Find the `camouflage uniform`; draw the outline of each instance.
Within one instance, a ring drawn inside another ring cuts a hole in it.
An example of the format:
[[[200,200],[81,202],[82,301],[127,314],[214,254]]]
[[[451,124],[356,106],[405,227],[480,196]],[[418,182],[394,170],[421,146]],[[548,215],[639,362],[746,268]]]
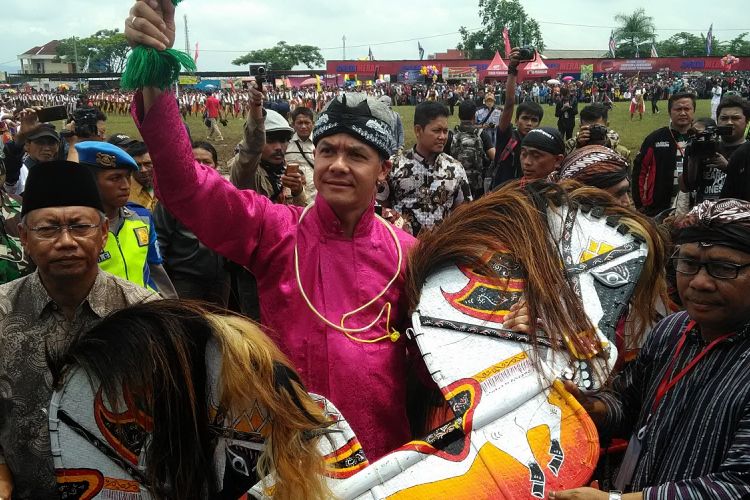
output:
[[[471,201],[472,199],[466,172],[461,163],[445,153],[440,153],[432,166],[413,148],[395,157],[389,180],[390,194],[389,198],[392,208],[399,212],[417,235],[422,228],[431,228],[439,224],[450,212],[454,207],[464,201]]]
[[[20,220],[21,203],[0,189],[0,284],[6,283],[28,274],[34,270],[24,253],[19,239],[17,226]]]

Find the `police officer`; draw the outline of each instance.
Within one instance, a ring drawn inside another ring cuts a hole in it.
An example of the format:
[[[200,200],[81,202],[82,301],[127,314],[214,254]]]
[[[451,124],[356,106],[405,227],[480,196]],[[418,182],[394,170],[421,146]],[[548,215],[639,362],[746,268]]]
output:
[[[101,269],[127,280],[158,292],[165,298],[177,298],[177,294],[162,264],[162,258],[158,248],[157,238],[151,212],[140,205],[129,203],[131,174],[138,171],[138,165],[131,156],[112,144],[94,141],[85,141],[75,145],[79,158],[79,162],[88,166],[95,175],[105,213],[109,221],[109,232],[107,241],[99,259]]]

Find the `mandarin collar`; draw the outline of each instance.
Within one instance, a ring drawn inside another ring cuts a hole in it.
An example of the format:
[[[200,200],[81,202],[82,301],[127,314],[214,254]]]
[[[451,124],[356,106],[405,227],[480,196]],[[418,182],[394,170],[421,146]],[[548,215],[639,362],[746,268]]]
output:
[[[313,210],[310,210],[315,213],[320,231],[324,235],[341,238],[344,237],[341,221],[327,202],[323,197],[319,195],[315,199]],[[373,199],[369,206],[362,215],[355,228],[353,236],[355,238],[364,236],[369,234],[374,220],[374,194]]]
[[[91,310],[100,318],[107,316],[106,303],[106,277],[103,271],[99,270],[97,276],[93,285],[87,296],[78,307],[77,312],[84,304],[88,304]],[[30,286],[35,296],[40,297],[40,300],[34,302],[32,311],[35,318],[41,318],[42,314],[49,308],[58,311],[58,307],[48,293],[42,282],[37,270],[29,276]]]

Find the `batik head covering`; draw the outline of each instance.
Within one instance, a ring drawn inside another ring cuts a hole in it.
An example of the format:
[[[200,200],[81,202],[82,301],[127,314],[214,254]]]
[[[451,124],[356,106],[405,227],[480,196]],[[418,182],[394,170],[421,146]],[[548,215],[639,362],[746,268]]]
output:
[[[550,127],[540,127],[542,128],[532,129],[524,138],[521,145],[525,147],[530,147],[555,155],[565,154],[565,145],[563,137],[557,129]]]
[[[322,138],[340,133],[345,133],[351,135],[376,149],[385,158],[389,157],[392,151],[397,149],[393,132],[394,126],[393,115],[389,108],[377,99],[362,93],[344,93],[328,103],[318,118],[313,131],[313,142],[316,146]]]
[[[684,219],[677,237],[677,244],[696,243],[707,245],[721,245],[750,254],[750,202],[736,199],[723,199],[715,201],[707,200],[693,208]]]
[[[558,171],[550,175],[550,181],[557,182],[566,179],[572,179],[589,186],[606,189],[616,185],[628,177],[628,163],[623,157],[608,147],[597,145],[592,145],[576,149],[564,159]]]

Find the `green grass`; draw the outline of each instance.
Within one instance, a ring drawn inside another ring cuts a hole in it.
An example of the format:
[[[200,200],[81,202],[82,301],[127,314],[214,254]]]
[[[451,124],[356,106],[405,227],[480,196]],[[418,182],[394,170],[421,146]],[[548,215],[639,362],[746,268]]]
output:
[[[643,120],[639,122],[637,114],[634,121],[630,121],[628,102],[618,102],[610,113],[610,127],[620,134],[622,143],[626,147],[635,155],[645,137],[654,130],[668,124],[667,101],[659,101],[660,114],[651,115],[649,102]],[[243,120],[230,118],[227,127],[222,127],[222,132],[226,141],[219,143],[214,143],[218,150],[221,164],[225,163],[232,155],[234,147],[242,139]],[[124,133],[134,137],[140,137],[130,117],[122,115],[110,115],[107,122],[107,134]],[[407,147],[414,145],[413,118],[414,108],[409,106],[401,106],[393,108],[401,114],[405,131],[405,140]],[[194,140],[204,140],[207,130],[199,117],[189,117],[187,121]],[[556,127],[556,119],[554,115],[554,107],[543,105],[545,115],[541,125]],[[695,118],[706,117],[710,115],[710,100],[699,100]],[[456,113],[449,121],[451,128],[458,123],[456,107]],[[579,110],[585,105],[579,104]]]

